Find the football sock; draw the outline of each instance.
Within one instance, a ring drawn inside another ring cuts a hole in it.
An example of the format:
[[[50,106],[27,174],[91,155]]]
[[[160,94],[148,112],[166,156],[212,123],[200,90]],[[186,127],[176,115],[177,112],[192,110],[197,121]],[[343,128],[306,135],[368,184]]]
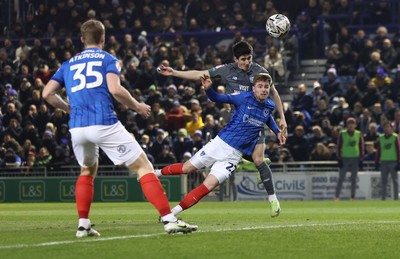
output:
[[[181,206],[183,210],[187,209],[194,205],[198,202],[206,195],[211,191],[203,184],[200,185],[200,186],[194,189],[186,195],[179,205]]]
[[[173,209],[172,207],[172,211],[173,215],[176,215],[183,211],[183,209],[180,205],[176,205]]]
[[[93,176],[85,175],[80,175],[77,180],[75,190],[76,204],[78,212],[79,218],[89,219],[89,213],[91,204],[93,199],[94,191],[94,178]]]
[[[159,213],[162,217],[171,213],[171,210],[169,204],[168,199],[162,186],[159,180],[156,175],[152,173],[149,173],[142,176],[139,181],[140,181],[141,187],[144,194],[148,201],[153,204],[153,206],[157,209]]]
[[[78,228],[80,227],[84,227],[85,229],[89,229],[91,226],[90,220],[86,218],[80,218],[78,224]]]
[[[274,195],[268,195],[268,201],[271,201],[269,202],[273,201],[277,201],[278,200],[276,196],[276,194],[272,194]]]
[[[162,221],[165,222],[173,222],[177,221],[177,219],[173,213],[170,213],[164,216],[162,216]]]
[[[183,163],[175,163],[177,164],[173,164],[163,167],[161,170],[162,175],[171,175],[184,174],[183,171]]]
[[[275,193],[274,188],[271,170],[268,165],[264,160],[264,162],[257,166],[256,166],[260,174],[262,181],[263,184],[268,194],[268,195],[272,195]]]

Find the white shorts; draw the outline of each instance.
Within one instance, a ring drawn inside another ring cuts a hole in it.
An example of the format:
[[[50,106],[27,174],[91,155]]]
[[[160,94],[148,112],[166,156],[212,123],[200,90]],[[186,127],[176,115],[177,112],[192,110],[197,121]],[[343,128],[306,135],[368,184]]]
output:
[[[89,167],[94,165],[98,159],[99,155],[99,146],[116,166],[123,164],[127,166],[136,161],[142,151],[142,150],[135,138],[124,128],[120,122],[115,123],[117,124],[107,126],[101,125],[92,126],[70,129],[74,153],[77,160],[80,166]]]
[[[210,173],[216,177],[220,183],[224,182],[231,174],[236,168],[242,156],[241,152],[227,144],[218,136],[217,136],[209,142],[193,156],[190,160],[192,165],[199,169],[201,168],[208,167],[212,165]]]

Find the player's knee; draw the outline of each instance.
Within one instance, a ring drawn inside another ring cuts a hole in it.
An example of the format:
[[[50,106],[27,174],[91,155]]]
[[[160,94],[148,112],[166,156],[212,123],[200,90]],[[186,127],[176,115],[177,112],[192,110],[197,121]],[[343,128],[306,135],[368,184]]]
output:
[[[196,172],[197,168],[192,165],[189,161],[188,161],[184,163],[182,169],[182,170],[184,174],[188,174]]]
[[[253,158],[253,161],[256,166],[257,166],[261,165],[264,161],[264,157],[256,156],[251,157]]]

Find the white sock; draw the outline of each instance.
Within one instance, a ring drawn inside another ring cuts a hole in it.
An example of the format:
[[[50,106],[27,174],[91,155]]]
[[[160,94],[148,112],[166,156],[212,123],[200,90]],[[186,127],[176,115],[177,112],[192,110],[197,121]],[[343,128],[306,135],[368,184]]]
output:
[[[270,202],[273,201],[277,201],[278,200],[275,193],[272,195],[268,195],[268,199]]]
[[[81,218],[79,219],[78,228],[81,227],[85,227],[83,228],[87,229],[91,227],[91,224],[90,219],[85,218]]]
[[[176,215],[183,211],[183,208],[179,205],[177,205],[171,210],[174,215]]]
[[[158,169],[154,170],[154,172],[158,177],[162,176],[161,169]]]
[[[162,217],[163,222],[173,222],[177,221],[177,219],[174,215],[173,213],[170,213]]]

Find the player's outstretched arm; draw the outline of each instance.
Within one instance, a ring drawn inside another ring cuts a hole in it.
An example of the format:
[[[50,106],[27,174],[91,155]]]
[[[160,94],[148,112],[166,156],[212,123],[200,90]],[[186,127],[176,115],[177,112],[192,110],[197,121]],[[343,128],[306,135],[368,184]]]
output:
[[[128,90],[121,86],[119,76],[113,73],[108,73],[107,76],[107,82],[108,88],[110,92],[116,100],[122,104],[123,104],[139,113],[139,114],[145,118],[149,118],[151,111],[151,107],[148,105],[144,103],[140,103],[135,99],[132,97]]]
[[[280,123],[279,127],[282,131],[284,136],[287,137],[287,125],[284,113],[283,108],[282,102],[279,94],[274,84],[272,84],[270,95],[276,106],[276,108],[279,114],[280,119]]]
[[[70,113],[70,107],[68,103],[62,99],[60,95],[58,94],[60,89],[61,89],[61,86],[57,81],[53,80],[49,80],[44,89],[43,88],[42,96],[49,104],[56,108],[59,108],[63,110],[68,113]]]
[[[278,126],[275,121],[272,115],[270,115],[268,120],[267,123],[268,127],[274,132],[278,139],[280,145],[284,145],[286,142],[286,137],[284,133],[280,130],[279,130]]]
[[[182,71],[176,70],[170,67],[167,67],[163,65],[162,65],[157,68],[157,71],[161,74],[165,76],[172,76],[189,80],[197,81],[198,80],[205,74],[209,76],[209,74],[208,70],[194,70]]]

